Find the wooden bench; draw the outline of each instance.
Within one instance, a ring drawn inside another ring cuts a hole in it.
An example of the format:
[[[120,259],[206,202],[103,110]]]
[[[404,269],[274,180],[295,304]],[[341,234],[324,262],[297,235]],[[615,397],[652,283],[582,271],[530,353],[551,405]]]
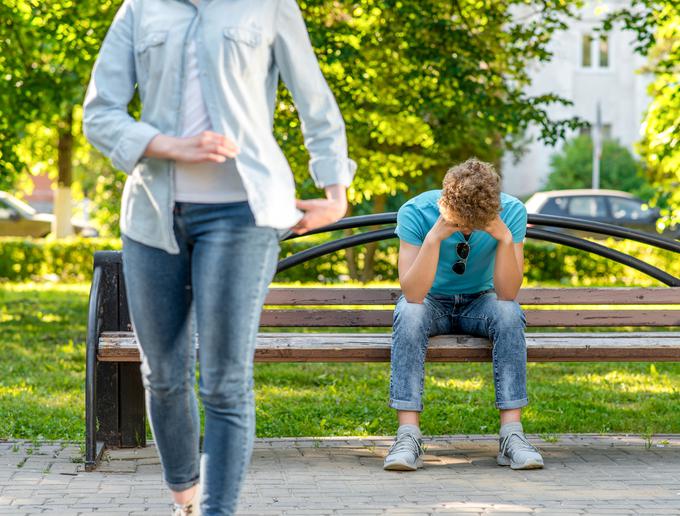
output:
[[[525,308],[528,328],[527,338],[528,360],[537,362],[562,361],[680,361],[680,331],[659,331],[651,328],[675,329],[680,327],[680,287],[659,288],[537,288],[523,289],[518,300]],[[254,359],[261,362],[344,362],[389,361],[393,307],[401,292],[393,288],[273,288],[267,297]],[[139,371],[140,356],[130,325],[120,263],[120,252],[100,252],[95,257],[95,277],[103,291],[93,289],[92,296],[99,296],[98,328],[92,338],[98,343],[90,367],[94,373],[95,398],[88,399],[89,417],[95,417],[96,429],[94,456],[88,467],[93,467],[98,453],[104,445],[116,447],[144,446],[146,432],[143,388]],[[426,359],[441,362],[490,361],[491,345],[488,340],[465,335],[433,336]],[[313,333],[295,331],[301,327],[316,329]]]
[[[597,243],[545,228],[590,231],[618,238],[627,238],[680,254],[680,242],[611,225],[562,217],[529,214],[527,237],[565,245],[617,261],[644,273],[669,286],[661,288],[534,288],[521,290],[518,300],[526,311],[528,360],[537,362],[558,361],[680,361],[680,279],[643,261]],[[261,362],[342,362],[389,361],[393,307],[401,292],[393,288],[274,288],[267,297],[254,359]],[[145,446],[146,434],[144,395],[139,368],[140,357],[132,331],[125,292],[120,252],[103,251],[95,254],[88,318],[86,384],[86,469],[94,468],[105,446],[122,447]],[[431,338],[426,359],[439,362],[491,361],[491,344],[488,340],[464,335],[450,335]],[[394,226],[359,233],[329,241],[279,261],[279,271],[341,249],[395,237]],[[315,231],[323,232],[393,224],[396,220],[395,212],[345,218],[337,223]]]

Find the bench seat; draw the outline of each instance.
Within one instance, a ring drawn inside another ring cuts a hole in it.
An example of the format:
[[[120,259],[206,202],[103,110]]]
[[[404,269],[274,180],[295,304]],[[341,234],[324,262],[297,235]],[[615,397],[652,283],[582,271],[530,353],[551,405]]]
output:
[[[680,356],[680,332],[577,332],[573,333],[527,333],[527,360],[537,362],[564,361],[678,361]],[[391,337],[389,333],[259,333],[254,360],[261,362],[384,362],[390,360]],[[486,339],[461,334],[431,337],[427,357],[427,361],[452,362],[491,361],[491,343]],[[130,332],[104,332],[100,337],[98,349],[98,360],[102,362],[140,362],[140,355],[134,334]]]
[[[656,288],[527,288],[520,291],[518,300],[527,316],[527,359],[535,362],[680,361],[680,286]],[[304,288],[272,288],[266,299],[254,359],[259,362],[388,362],[390,358],[391,330],[394,306],[401,294],[398,288]],[[95,468],[104,445],[116,447],[144,446],[146,433],[144,394],[139,365],[140,355],[132,329],[119,252],[101,252],[96,254],[88,318],[88,340],[86,386],[86,469]],[[461,334],[431,337],[427,358],[431,362],[482,362],[491,360],[491,343],[486,339]]]

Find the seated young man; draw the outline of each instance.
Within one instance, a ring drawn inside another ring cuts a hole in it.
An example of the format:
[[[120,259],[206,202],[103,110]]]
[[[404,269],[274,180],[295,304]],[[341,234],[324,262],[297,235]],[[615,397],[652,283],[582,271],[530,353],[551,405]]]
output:
[[[490,164],[471,159],[448,170],[443,182],[443,189],[423,193],[405,203],[398,212],[397,233],[400,239],[398,270],[403,294],[395,308],[391,358],[390,406],[397,410],[399,426],[396,439],[385,458],[384,470],[415,470],[422,465],[422,438],[419,426],[424,380],[424,365],[429,336],[462,333],[490,338],[493,344],[492,351],[496,406],[500,411],[500,448],[497,458],[498,464],[517,469],[543,468],[542,456],[526,439],[520,422],[521,408],[527,405],[525,323],[524,314],[515,299],[523,281],[523,242],[526,232],[526,209],[518,199],[500,192],[500,178]]]

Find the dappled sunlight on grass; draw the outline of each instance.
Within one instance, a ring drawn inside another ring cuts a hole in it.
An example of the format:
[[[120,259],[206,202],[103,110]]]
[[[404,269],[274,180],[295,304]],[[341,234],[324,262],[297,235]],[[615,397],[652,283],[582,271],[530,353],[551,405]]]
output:
[[[39,319],[41,322],[50,323],[56,322],[60,322],[64,320],[61,316],[55,314],[38,312],[34,316]]]
[[[455,389],[455,390],[468,392],[477,391],[485,388],[485,380],[478,378],[463,380],[451,378],[447,379],[428,377],[428,384],[438,387],[449,389]]]
[[[284,400],[311,398],[321,395],[328,396],[332,394],[325,387],[322,392],[319,388],[309,389],[302,389],[298,387],[283,387],[274,385],[270,385],[265,387],[261,387],[257,389],[256,399],[262,401],[271,401],[273,397]]]
[[[680,393],[680,388],[666,375],[632,373],[628,371],[614,370],[603,374],[584,374],[580,375],[572,374],[563,376],[560,382],[565,383],[577,384],[586,387],[597,387],[598,390],[606,390],[623,392],[627,393],[674,394]]]
[[[13,385],[0,385],[0,401],[4,401],[4,397],[17,397],[25,395],[34,393],[34,389],[32,385],[28,385],[24,382]]]
[[[32,292],[61,293],[88,294],[90,289],[90,283],[69,283],[47,282],[8,282],[2,281],[0,284],[0,290],[4,290],[10,292]]]

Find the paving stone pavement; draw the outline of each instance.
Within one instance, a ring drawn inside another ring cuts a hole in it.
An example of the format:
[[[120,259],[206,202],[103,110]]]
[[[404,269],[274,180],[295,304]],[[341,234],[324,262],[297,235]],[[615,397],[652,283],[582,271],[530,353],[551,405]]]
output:
[[[391,438],[259,439],[256,443],[238,514],[243,516],[406,515],[412,516],[493,514],[498,515],[680,515],[680,435],[656,435],[651,439],[622,435],[561,435],[543,439],[535,435],[530,438],[544,452],[546,469],[522,472],[496,466],[497,440],[491,436],[443,436],[426,439],[425,468],[416,473],[386,472],[380,468]],[[170,515],[168,497],[160,478],[160,467],[155,448],[111,450],[94,473],[82,470],[83,447],[72,443],[35,443],[21,441],[0,443],[0,515],[49,514],[67,516],[86,514],[109,515]]]

